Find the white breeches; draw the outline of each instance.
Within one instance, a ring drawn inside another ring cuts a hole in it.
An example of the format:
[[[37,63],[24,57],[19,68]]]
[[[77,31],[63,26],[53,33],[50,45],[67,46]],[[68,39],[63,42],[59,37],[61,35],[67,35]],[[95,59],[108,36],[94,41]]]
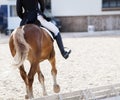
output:
[[[44,17],[40,15],[39,14],[38,19],[43,27],[47,28],[49,30],[54,33],[55,36],[57,36],[59,32],[59,30],[52,22],[48,21],[47,20],[43,18]]]

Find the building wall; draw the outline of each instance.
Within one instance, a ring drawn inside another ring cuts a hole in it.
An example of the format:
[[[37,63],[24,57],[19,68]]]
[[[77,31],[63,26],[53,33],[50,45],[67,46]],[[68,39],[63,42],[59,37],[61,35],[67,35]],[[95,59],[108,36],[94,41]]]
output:
[[[80,31],[84,32],[82,31],[87,31],[87,24],[88,24],[87,20],[87,16],[65,16],[67,17],[63,16],[65,17],[58,17],[61,21],[62,26],[60,30],[60,31],[65,32],[82,32]]]
[[[95,16],[70,16],[58,17],[61,21],[62,26],[61,31],[64,32],[84,32],[88,30],[88,26],[91,25],[93,25],[95,27],[95,31],[100,31],[115,30],[120,30],[120,15],[95,15],[97,16],[93,15]]]
[[[109,15],[120,14],[120,11],[102,11],[102,0],[93,0],[87,1],[89,0],[56,0],[58,1],[54,0],[51,0],[52,8],[52,12],[54,16],[62,16],[60,17],[65,16],[82,16],[97,15]]]
[[[9,4],[14,4],[15,5],[16,4],[16,0],[0,0],[0,5],[6,4],[11,5]]]
[[[119,30],[120,28],[120,21],[119,23],[120,17],[120,11],[102,11],[102,0],[90,0],[92,1],[84,0],[51,0],[51,11],[53,15],[54,16],[58,17],[61,21],[62,25],[61,31],[66,32],[77,31],[75,32],[83,31],[87,31],[88,26],[90,25],[94,25],[96,31],[107,30]],[[19,26],[20,20],[19,18],[15,16],[16,17],[10,17],[10,15],[8,12],[8,26],[10,29]],[[16,4],[16,0],[0,0],[0,4],[7,4],[8,6],[10,5],[14,5]],[[9,11],[9,6],[8,9]],[[14,24],[12,23],[15,22]]]
[[[58,17],[61,21],[62,25],[61,31],[66,32],[72,32],[70,31],[76,32],[87,31],[89,25],[94,25],[95,29],[95,31],[112,30],[120,30],[120,11],[102,11],[102,0],[90,0],[92,1],[84,0],[55,0],[51,0],[52,2],[52,11],[53,15]]]

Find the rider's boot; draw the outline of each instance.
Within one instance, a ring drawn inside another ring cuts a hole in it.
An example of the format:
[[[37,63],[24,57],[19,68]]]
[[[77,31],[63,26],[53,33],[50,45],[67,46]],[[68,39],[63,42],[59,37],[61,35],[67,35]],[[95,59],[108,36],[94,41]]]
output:
[[[58,46],[63,57],[66,59],[68,58],[70,53],[71,53],[71,50],[67,51],[64,50],[62,39],[60,33],[58,33],[58,34],[55,38]]]

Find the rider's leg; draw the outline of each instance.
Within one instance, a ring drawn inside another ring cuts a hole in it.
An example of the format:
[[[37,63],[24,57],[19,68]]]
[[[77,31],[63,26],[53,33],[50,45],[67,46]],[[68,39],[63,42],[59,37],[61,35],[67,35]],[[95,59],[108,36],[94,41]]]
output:
[[[39,14],[38,19],[43,27],[47,28],[49,30],[54,33],[54,34],[56,37],[59,32],[59,29],[52,23],[43,18],[44,17],[40,15]]]
[[[58,34],[55,38],[59,48],[62,55],[66,60],[68,58],[70,53],[71,53],[71,50],[67,51],[64,50],[64,48],[62,40],[60,33],[58,33]]]
[[[48,20],[46,20],[41,16],[40,15],[38,19],[40,20],[42,26],[43,26],[49,30],[54,33],[55,37],[54,35],[55,38],[61,53],[64,58],[67,59],[68,58],[70,53],[71,53],[71,50],[67,51],[64,50],[64,48],[62,40],[61,35],[58,28],[52,23],[47,21]]]

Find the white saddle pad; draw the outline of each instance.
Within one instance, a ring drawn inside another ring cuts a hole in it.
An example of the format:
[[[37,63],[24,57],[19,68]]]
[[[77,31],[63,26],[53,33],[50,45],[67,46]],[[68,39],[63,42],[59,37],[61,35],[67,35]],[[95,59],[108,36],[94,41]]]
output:
[[[45,28],[43,27],[39,27],[45,30],[50,36],[53,40],[54,40],[54,39],[51,32]]]

